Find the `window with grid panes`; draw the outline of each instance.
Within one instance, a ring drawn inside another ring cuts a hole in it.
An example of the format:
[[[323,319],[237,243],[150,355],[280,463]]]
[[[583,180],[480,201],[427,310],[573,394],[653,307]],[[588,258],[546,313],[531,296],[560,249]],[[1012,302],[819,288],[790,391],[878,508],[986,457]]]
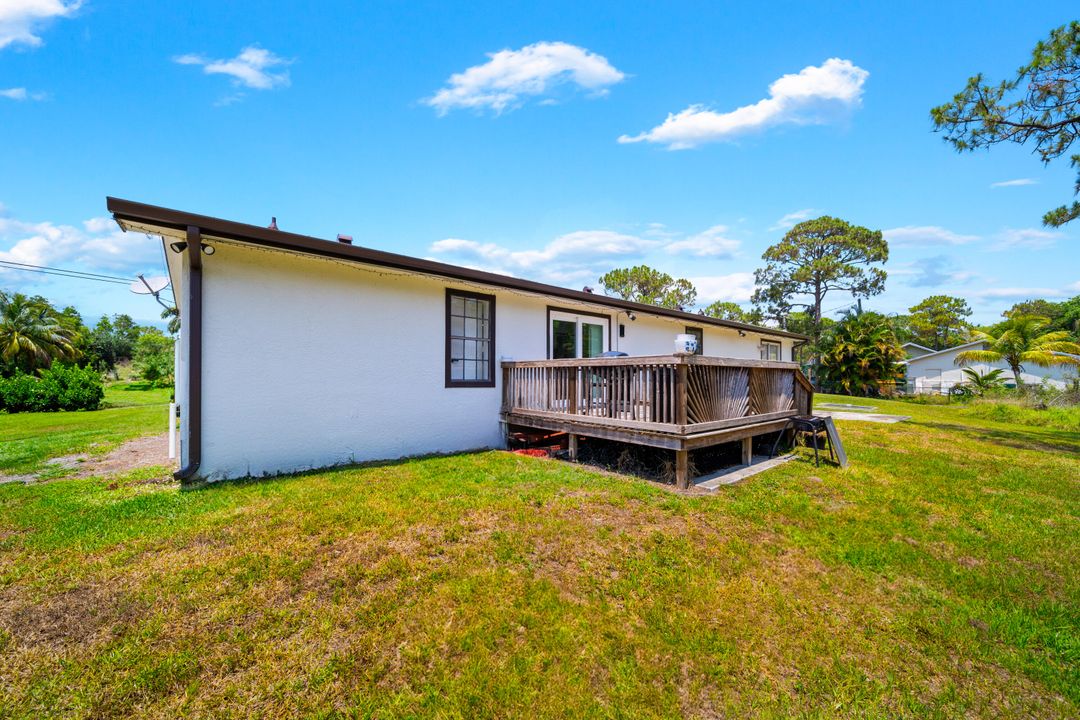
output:
[[[446,312],[447,316],[446,373],[446,387],[493,387],[494,383],[495,296],[456,290],[447,290]]]

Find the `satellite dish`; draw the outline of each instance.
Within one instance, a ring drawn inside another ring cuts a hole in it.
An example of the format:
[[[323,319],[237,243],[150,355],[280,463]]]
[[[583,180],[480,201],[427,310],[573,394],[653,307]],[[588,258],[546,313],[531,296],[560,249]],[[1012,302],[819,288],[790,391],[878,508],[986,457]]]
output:
[[[131,292],[142,295],[155,295],[165,288],[169,285],[169,278],[162,276],[158,276],[147,278],[140,275],[137,280],[131,283],[130,288]]]

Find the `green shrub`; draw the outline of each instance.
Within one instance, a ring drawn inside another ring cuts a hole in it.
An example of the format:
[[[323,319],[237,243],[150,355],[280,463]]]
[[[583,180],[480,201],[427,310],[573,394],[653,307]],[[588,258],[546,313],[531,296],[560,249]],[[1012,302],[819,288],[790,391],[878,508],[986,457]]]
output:
[[[57,365],[41,372],[40,377],[20,373],[5,379],[0,379],[0,409],[11,413],[22,412],[38,412],[64,410],[93,410],[99,407],[104,396],[104,389],[99,373],[90,368]]]
[[[9,378],[0,378],[0,409],[13,413],[35,411],[37,403],[39,379],[31,375],[18,373]]]

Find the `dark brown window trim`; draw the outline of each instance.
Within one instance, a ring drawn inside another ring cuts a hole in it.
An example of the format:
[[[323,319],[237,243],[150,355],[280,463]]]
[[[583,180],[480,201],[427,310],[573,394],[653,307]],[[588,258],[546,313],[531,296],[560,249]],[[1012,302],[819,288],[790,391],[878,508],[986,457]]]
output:
[[[600,318],[608,320],[608,350],[612,350],[612,335],[614,322],[611,316],[606,314],[563,307],[548,305],[546,308],[546,323],[545,325],[546,349],[547,358],[551,359],[552,348],[551,347],[551,316],[552,312],[560,312],[569,314],[582,315]]]
[[[484,294],[450,288],[446,288],[445,301],[445,388],[490,388],[495,387],[496,351],[496,299],[495,295]],[[452,296],[457,296],[488,301],[490,305],[489,316],[489,380],[480,381],[458,380],[451,380],[451,300]]]
[[[700,327],[690,326],[685,326],[685,333],[695,335],[698,339],[698,346],[696,354],[699,355],[704,355],[704,329]]]

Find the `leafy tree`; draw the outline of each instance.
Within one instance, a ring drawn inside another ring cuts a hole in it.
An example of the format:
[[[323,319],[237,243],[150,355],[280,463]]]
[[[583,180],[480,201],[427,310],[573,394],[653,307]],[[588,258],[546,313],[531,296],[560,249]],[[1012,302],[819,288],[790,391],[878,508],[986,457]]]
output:
[[[134,357],[134,365],[141,378],[150,382],[154,385],[170,380],[173,373],[173,340],[155,328],[146,328],[139,337],[135,344]]]
[[[779,243],[768,248],[763,255],[767,265],[754,273],[758,288],[753,297],[754,304],[765,306],[767,315],[784,311],[785,318],[795,306],[805,308],[812,318],[810,334],[816,344],[821,337],[822,321],[822,304],[829,292],[836,290],[849,292],[856,298],[867,297],[881,293],[886,279],[885,271],[871,265],[888,260],[888,246],[881,233],[832,217],[825,216],[795,225]]]
[[[3,362],[5,376],[17,371],[28,372],[50,367],[54,361],[72,359],[77,355],[73,342],[75,334],[65,323],[60,314],[44,298],[30,298],[20,293],[9,294],[0,291],[0,358]]]
[[[71,333],[71,342],[74,349],[74,357],[80,366],[96,365],[96,359],[91,346],[91,331],[84,323],[80,313],[72,306],[67,306],[58,312],[58,319],[62,326]]]
[[[1061,311],[1056,322],[1058,328],[1071,332],[1074,338],[1080,339],[1080,294],[1070,299],[1062,302],[1058,304]]]
[[[123,335],[117,332],[111,320],[104,315],[98,322],[91,333],[90,342],[91,349],[97,359],[99,370],[113,372],[118,362],[131,356],[133,349],[133,344]]]
[[[898,341],[902,344],[908,342],[916,341],[916,334],[913,329],[911,315],[906,315],[895,314],[888,316],[890,322],[897,337]]]
[[[125,360],[133,358],[138,339],[145,333],[157,329],[137,325],[129,315],[118,314],[111,317],[103,316],[91,332],[89,344],[99,370],[115,372],[116,365]]]
[[[763,319],[759,310],[753,310],[748,312],[743,310],[737,303],[726,301],[717,301],[704,308],[701,312],[707,316],[720,319],[753,324],[760,324]]]
[[[1010,309],[1003,312],[1001,316],[1008,318],[1014,315],[1033,315],[1047,318],[1053,323],[1058,319],[1062,312],[1062,310],[1059,303],[1054,302],[1043,299],[1027,300],[1014,304]]]
[[[1076,21],[1051,31],[1048,40],[1038,42],[1033,51],[1031,62],[1019,68],[1015,78],[994,85],[985,83],[981,73],[970,78],[964,89],[949,102],[931,110],[935,130],[945,132],[944,140],[961,152],[991,147],[1000,143],[1032,144],[1045,165],[1067,153],[1080,134],[1080,22]],[[1080,201],[1071,203],[1045,213],[1043,220],[1045,225],[1058,227],[1080,217]],[[1080,154],[1072,154],[1069,163],[1080,171]],[[1080,176],[1073,193],[1080,193]]]
[[[925,299],[909,309],[910,314],[910,325],[916,336],[916,341],[935,350],[941,350],[954,345],[966,337],[970,325],[966,320],[973,312],[964,299],[943,295],[935,295]]]
[[[780,328],[800,332],[793,329],[788,324],[795,313],[792,312],[793,308],[786,287],[777,285],[757,288],[752,298],[756,312],[764,318],[775,322]]]
[[[846,394],[871,395],[880,395],[888,383],[895,380],[899,373],[899,362],[905,357],[887,316],[872,312],[855,312],[847,315],[823,337],[820,343],[820,377],[822,384]]]
[[[598,280],[607,292],[627,300],[674,309],[686,308],[694,304],[698,292],[687,279],[674,279],[669,275],[647,266],[642,265],[631,268],[612,270]]]
[[[130,316],[126,314],[118,314],[113,316],[112,324],[115,331],[129,347],[133,348],[136,341],[145,328],[138,326]],[[129,350],[124,357],[131,357],[131,351]]]
[[[981,331],[973,332],[973,339],[987,342],[987,349],[969,350],[958,353],[954,362],[961,366],[976,362],[1006,362],[1013,373],[1017,388],[1023,390],[1021,375],[1026,364],[1048,367],[1056,365],[1077,365],[1077,360],[1056,353],[1080,355],[1080,344],[1070,341],[1068,331],[1049,329],[1050,321],[1045,317],[1013,315],[1005,323],[1006,329],[996,337]]]
[[[168,319],[168,323],[167,327],[170,334],[174,335],[179,331],[181,323],[178,308],[174,306],[163,309],[161,316],[162,319]]]

